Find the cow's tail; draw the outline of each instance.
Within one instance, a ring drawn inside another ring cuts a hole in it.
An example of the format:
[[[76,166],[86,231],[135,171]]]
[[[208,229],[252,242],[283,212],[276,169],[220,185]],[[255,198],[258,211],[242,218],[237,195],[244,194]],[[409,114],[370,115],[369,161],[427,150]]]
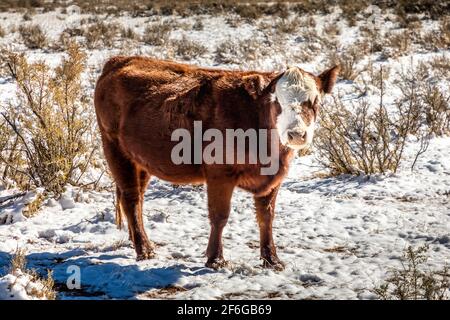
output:
[[[115,203],[116,210],[115,221],[118,228],[118,229],[122,229],[123,223],[123,209],[121,205],[121,193],[118,187],[116,187],[116,205]]]

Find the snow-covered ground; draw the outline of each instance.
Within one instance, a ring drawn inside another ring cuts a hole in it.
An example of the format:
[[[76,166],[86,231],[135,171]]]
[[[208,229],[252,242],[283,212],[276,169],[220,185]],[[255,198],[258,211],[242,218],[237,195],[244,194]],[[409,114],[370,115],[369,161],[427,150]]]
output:
[[[279,256],[286,264],[286,270],[279,272],[263,269],[259,260],[259,237],[251,195],[239,190],[235,191],[230,219],[224,233],[224,257],[232,263],[229,268],[216,271],[204,267],[209,228],[204,188],[187,186],[174,187],[156,179],[152,180],[145,195],[144,212],[147,234],[157,244],[156,257],[151,260],[137,262],[126,230],[118,230],[114,222],[113,192],[98,192],[69,188],[60,200],[48,199],[35,217],[25,218],[21,212],[24,203],[34,196],[34,191],[8,205],[0,207],[0,219],[8,223],[0,225],[0,298],[7,298],[13,275],[8,275],[10,259],[18,247],[26,249],[29,268],[33,268],[43,275],[52,269],[59,298],[66,299],[152,298],[201,299],[255,298],[326,299],[376,299],[371,290],[382,282],[391,268],[398,268],[403,251],[409,246],[429,245],[429,269],[438,268],[450,263],[450,137],[437,137],[432,139],[427,152],[420,157],[413,172],[406,164],[394,175],[322,177],[323,170],[313,155],[295,159],[278,196],[274,233]],[[182,32],[212,48],[228,37],[260,37],[264,34],[253,25],[245,24],[231,29],[222,17],[204,19],[204,31],[177,31],[171,35],[177,39]],[[278,69],[285,64],[294,63],[316,73],[323,69],[323,57],[319,56],[307,64],[291,61],[296,56],[280,52],[273,56],[261,58],[255,67],[262,69]],[[50,12],[35,16],[33,21],[41,23],[53,38],[64,29],[64,24],[78,24],[80,17],[76,15],[59,20],[60,13]],[[6,79],[0,79],[0,101],[5,102],[14,97],[15,85]],[[121,50],[94,50],[89,53],[89,62],[94,66]],[[71,273],[70,266],[79,266],[81,289],[69,290],[65,284]],[[20,16],[1,12],[0,20],[5,29],[16,23]],[[29,55],[54,63],[61,54],[36,51]],[[355,96],[352,84],[340,82],[335,90],[349,97]],[[405,152],[405,164],[412,162],[417,145],[413,141]],[[203,65],[214,65],[211,52],[191,62]],[[357,29],[343,26],[345,31],[338,37],[344,45]],[[397,70],[408,61],[409,56],[385,62]],[[137,31],[143,29],[144,18],[122,18],[130,25],[138,25]],[[18,42],[16,33],[0,38],[2,44]],[[293,51],[298,44],[294,35],[286,40],[286,48]],[[426,60],[440,53],[413,54],[415,59]],[[0,199],[19,192],[0,188]],[[158,54],[152,47],[144,47],[141,51],[146,54]],[[387,101],[395,99],[396,92],[387,92]],[[26,292],[16,290],[16,297],[27,298]],[[238,66],[229,65],[221,67],[247,67],[253,64],[244,63]],[[179,18],[180,22],[193,22],[188,18]],[[318,27],[324,18],[316,17]]]
[[[108,193],[83,193],[81,202],[70,202],[77,190],[68,191],[63,200],[64,211],[60,202],[50,201],[35,217],[0,227],[0,266],[6,267],[16,247],[26,248],[29,266],[45,274],[47,269],[53,270],[56,282],[65,284],[69,275],[68,266],[75,265],[81,268],[81,290],[61,292],[61,298],[141,298],[152,297],[152,291],[171,285],[186,288],[166,297],[173,298],[204,299],[239,298],[312,298],[339,299],[374,298],[370,290],[384,278],[390,267],[399,267],[402,253],[407,246],[430,245],[430,267],[437,267],[449,262],[450,252],[450,207],[449,198],[450,184],[449,139],[434,139],[426,157],[421,158],[414,173],[404,172],[395,176],[308,178],[313,163],[310,157],[297,159],[279,194],[274,232],[280,258],[287,263],[286,271],[276,272],[260,268],[258,244],[259,239],[253,209],[252,196],[242,191],[235,192],[231,216],[224,234],[225,257],[232,263],[232,268],[216,271],[204,267],[204,255],[209,233],[205,194],[202,187],[174,187],[154,179],[145,195],[144,213],[146,229],[150,237],[158,245],[156,258],[149,261],[137,262],[126,231],[117,230],[114,221],[112,195]]]

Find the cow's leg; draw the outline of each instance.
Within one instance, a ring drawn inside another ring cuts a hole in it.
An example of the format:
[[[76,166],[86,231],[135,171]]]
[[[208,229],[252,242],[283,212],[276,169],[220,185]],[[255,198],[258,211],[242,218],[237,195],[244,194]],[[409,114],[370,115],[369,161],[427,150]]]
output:
[[[262,197],[254,197],[257,219],[260,231],[260,247],[261,257],[264,267],[272,268],[278,270],[284,270],[284,265],[277,256],[276,249],[273,239],[272,230],[272,225],[274,217],[275,202],[279,187],[277,187],[269,194]]]
[[[223,257],[222,233],[228,219],[230,211],[230,204],[233,191],[235,184],[231,182],[218,181],[214,180],[208,180],[207,185],[208,206],[211,229],[207,250],[206,252],[207,258],[206,266],[215,269],[226,266],[226,262]]]
[[[140,178],[141,173],[135,164],[132,163],[122,152],[117,142],[107,141],[104,138],[103,145],[106,159],[118,189],[119,203],[120,208],[127,219],[130,237],[134,245],[138,260],[148,259],[154,256],[154,245],[148,239],[143,225],[142,214],[142,182]]]

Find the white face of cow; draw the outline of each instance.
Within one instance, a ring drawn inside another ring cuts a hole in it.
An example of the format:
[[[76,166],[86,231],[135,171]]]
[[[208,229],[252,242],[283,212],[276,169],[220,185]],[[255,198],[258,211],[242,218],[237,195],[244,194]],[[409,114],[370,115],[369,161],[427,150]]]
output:
[[[307,147],[312,141],[314,132],[317,109],[312,109],[321,101],[321,94],[318,88],[314,77],[296,67],[287,70],[281,78],[277,81],[274,95],[281,107],[282,111],[278,116],[276,125],[280,139],[282,144],[297,150]]]

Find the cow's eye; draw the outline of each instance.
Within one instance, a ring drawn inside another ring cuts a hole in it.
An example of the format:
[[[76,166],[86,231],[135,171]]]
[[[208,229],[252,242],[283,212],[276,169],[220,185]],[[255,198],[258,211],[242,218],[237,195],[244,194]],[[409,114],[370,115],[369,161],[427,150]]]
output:
[[[314,113],[314,118],[317,119],[318,114],[320,107],[320,103],[318,101],[314,101],[316,102],[312,104],[311,107]]]

